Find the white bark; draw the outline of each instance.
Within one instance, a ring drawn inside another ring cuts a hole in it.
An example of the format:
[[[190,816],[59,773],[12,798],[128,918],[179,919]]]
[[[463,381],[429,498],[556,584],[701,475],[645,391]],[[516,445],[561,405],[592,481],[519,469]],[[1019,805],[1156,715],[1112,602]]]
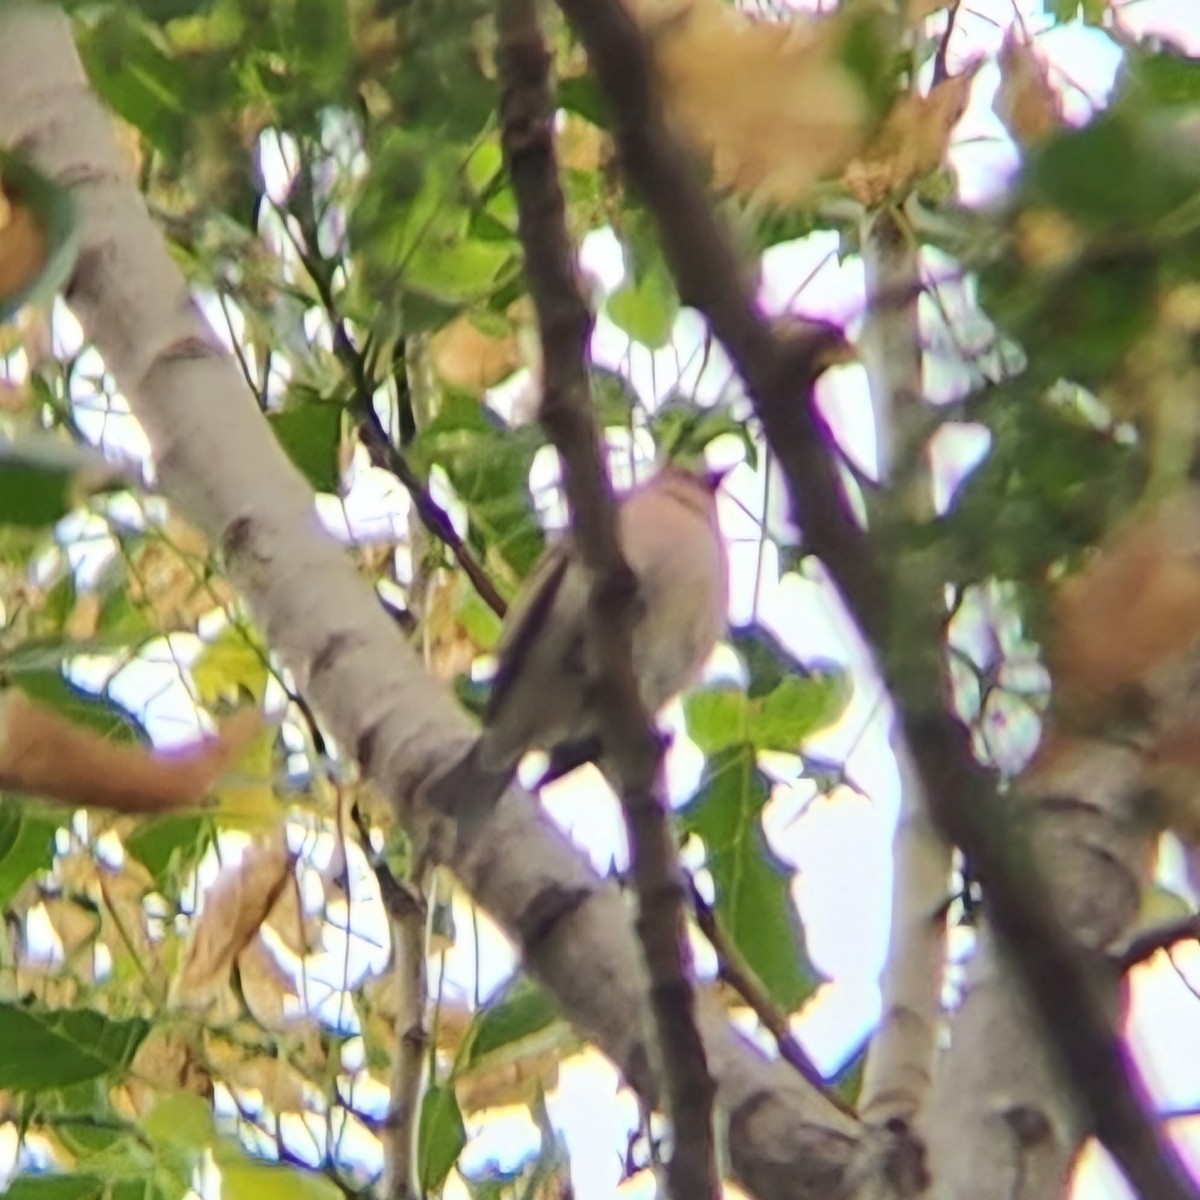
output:
[[[901,738],[892,740],[900,773],[900,804],[893,844],[894,876],[888,957],[881,978],[882,1017],[868,1049],[858,1112],[865,1124],[881,1125],[894,1118],[912,1122],[920,1112],[930,1086],[936,1036],[940,1018],[946,947],[946,912],[951,862],[950,849],[932,825],[918,776]]]
[[[447,690],[433,683],[340,547],[318,524],[311,491],[277,445],[235,365],[220,351],[128,176],[107,115],[89,91],[64,15],[49,5],[10,4],[0,9],[0,144],[25,150],[48,175],[73,187],[84,220],[81,255],[65,295],[147,432],[165,495],[222,549],[229,574],[275,649],[332,732],[409,823],[428,820],[414,797],[428,773],[465,749],[471,730]],[[474,853],[456,855],[452,864],[479,901],[523,948],[530,969],[554,995],[568,1019],[607,1053],[644,1098],[657,1092],[646,1041],[647,1011],[643,973],[626,904],[539,814],[527,796],[513,789],[502,802]],[[867,1179],[857,1138],[858,1127],[777,1063],[767,1062],[723,1022],[708,1020],[704,1028],[720,1106],[729,1118],[732,1162],[759,1197],[826,1197],[857,1161],[858,1196],[891,1194],[890,1185]]]
[[[893,889],[888,956],[881,977],[881,1018],[867,1052],[859,1111],[865,1123],[877,1125],[896,1119],[912,1122],[921,1110],[930,1086],[946,952],[945,915],[951,862],[950,849],[934,828],[916,768],[898,731],[891,737],[900,777],[900,804],[893,844]],[[889,485],[902,488],[905,506],[917,520],[929,510],[931,490],[927,474],[911,461],[913,429],[921,415],[923,359],[918,315],[919,249],[890,210],[875,214],[862,232],[868,315],[860,345],[875,419],[879,475]],[[907,473],[906,479],[893,478],[896,469]]]
[[[968,1194],[976,1200],[1049,1200],[1062,1194],[1083,1134],[1042,1039],[1041,1029],[1002,956],[984,930],[970,967],[965,996],[951,1023],[951,1041],[936,1070],[926,1126],[937,1200],[954,1200]],[[1134,818],[1133,807],[1143,782],[1143,763],[1136,753],[1107,743],[1088,744],[1028,781],[1022,793],[1034,805],[1036,846],[1050,895],[1064,923],[1086,948],[1108,951],[1121,944],[1134,925],[1150,870],[1152,830]]]

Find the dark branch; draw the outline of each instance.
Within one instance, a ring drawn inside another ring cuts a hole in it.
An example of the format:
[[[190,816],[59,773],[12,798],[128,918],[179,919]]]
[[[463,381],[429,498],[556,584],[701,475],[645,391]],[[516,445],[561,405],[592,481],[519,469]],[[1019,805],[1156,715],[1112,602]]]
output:
[[[815,379],[844,346],[838,331],[824,325],[798,325],[790,335],[780,334],[766,319],[684,149],[669,132],[653,87],[649,50],[631,14],[616,0],[557,0],[584,45],[615,116],[615,133],[624,168],[654,215],[665,254],[683,299],[704,314],[745,382],[769,444],[784,469],[808,544],[824,563],[869,642],[898,703],[904,730],[940,833],[965,851],[983,888],[987,913],[1043,1024],[1047,1039],[1095,1132],[1144,1197],[1196,1200],[1183,1165],[1147,1116],[1146,1093],[1110,1024],[1098,994],[1097,974],[1053,912],[1029,842],[1008,815],[992,781],[973,757],[968,731],[941,706],[940,628],[930,628],[926,660],[895,670],[896,641],[891,630],[892,592],[875,554],[843,505],[831,451],[831,434],[811,399]]]
[[[1200,914],[1189,914],[1183,917],[1148,929],[1136,935],[1122,952],[1114,958],[1114,965],[1121,976],[1152,958],[1159,952],[1169,950],[1180,942],[1200,940]]]
[[[667,1169],[668,1192],[674,1200],[702,1200],[720,1195],[711,1114],[715,1090],[696,1023],[695,997],[687,963],[685,893],[660,787],[661,747],[641,699],[632,661],[632,628],[638,587],[620,549],[614,503],[593,417],[587,363],[591,316],[580,290],[553,145],[549,69],[551,57],[539,27],[536,0],[498,0],[502,141],[516,199],[525,267],[543,346],[544,380],[541,421],[561,457],[576,546],[592,580],[588,629],[602,670],[594,682],[595,703],[602,722],[601,737],[617,775],[630,838],[633,876],[638,900],[637,926],[650,978],[651,1001],[662,1058],[667,1110],[674,1129],[674,1147]]]
[[[359,436],[376,466],[392,473],[407,490],[419,519],[428,531],[447,547],[482,599],[502,618],[506,613],[507,604],[482,566],[473,556],[453,526],[448,514],[434,499],[388,434],[374,407],[374,387],[363,351],[356,347],[338,310],[333,290],[332,269],[311,249],[318,244],[315,215],[296,206],[293,212],[305,242],[296,247],[332,328],[334,352],[348,374],[352,387],[352,404],[359,423]]]
[[[819,1092],[832,1104],[850,1116],[856,1115],[829,1086],[820,1072],[790,1029],[786,1015],[777,1008],[762,983],[740,954],[721,926],[715,911],[699,892],[693,880],[689,880],[692,903],[699,927],[709,941],[717,957],[718,976],[740,996],[776,1041],[781,1057],[795,1069],[807,1083]]]

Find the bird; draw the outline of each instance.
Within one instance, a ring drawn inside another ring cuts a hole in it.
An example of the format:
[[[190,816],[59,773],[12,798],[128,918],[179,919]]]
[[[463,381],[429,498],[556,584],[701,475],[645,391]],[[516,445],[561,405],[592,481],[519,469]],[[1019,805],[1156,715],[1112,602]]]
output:
[[[430,784],[425,799],[435,811],[458,822],[459,841],[473,841],[529,750],[546,750],[551,764],[541,783],[602,754],[599,738],[600,721],[589,700],[598,667],[587,634],[590,578],[570,532],[544,550],[507,615],[496,651],[498,662],[480,734],[463,756]],[[666,465],[645,482],[617,497],[617,532],[622,553],[637,582],[632,633],[633,666],[645,710],[656,715],[666,703],[693,683],[727,628],[728,561],[717,518],[716,494],[726,471],[697,472],[678,465]]]

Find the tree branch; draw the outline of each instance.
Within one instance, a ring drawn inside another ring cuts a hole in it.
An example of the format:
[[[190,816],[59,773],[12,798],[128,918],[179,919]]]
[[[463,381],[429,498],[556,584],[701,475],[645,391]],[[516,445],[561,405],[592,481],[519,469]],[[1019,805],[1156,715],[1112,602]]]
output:
[[[334,352],[348,374],[352,388],[352,406],[359,423],[359,435],[374,465],[393,474],[409,494],[418,517],[428,532],[445,545],[484,601],[501,618],[507,613],[507,604],[482,565],[474,557],[455,529],[446,511],[438,504],[389,435],[374,407],[375,388],[368,370],[365,353],[355,345],[336,304],[331,272],[312,248],[318,245],[314,214],[294,213],[306,244],[297,246],[297,252],[316,290],[331,326]],[[315,190],[309,186],[308,192],[311,197]]]
[[[430,819],[418,802],[422,786],[475,739],[476,732],[446,689],[436,684],[315,512],[313,493],[276,442],[245,382],[204,321],[130,177],[109,117],[89,91],[65,15],[49,4],[0,5],[0,143],[21,147],[51,177],[69,182],[80,210],[81,251],[66,296],[149,437],[164,493],[223,551],[228,574],[263,628],[265,636],[338,743],[348,750],[410,829]],[[583,1037],[595,1041],[643,1101],[652,1102],[659,1085],[643,1032],[649,1026],[644,975],[625,900],[539,812],[529,795],[512,787],[498,806],[480,843],[454,851],[451,868],[521,950],[527,967]],[[729,1151],[735,1175],[759,1200],[823,1200],[849,1178],[864,1151],[861,1129],[803,1083],[787,1064],[767,1060],[719,1014],[700,1013],[701,1028],[722,1111],[729,1116]]]
[[[589,631],[601,669],[592,686],[606,751],[620,782],[620,795],[631,842],[631,871],[637,897],[637,927],[650,977],[650,995],[665,1082],[666,1109],[673,1125],[674,1145],[667,1165],[667,1187],[674,1200],[699,1200],[720,1195],[712,1121],[714,1089],[696,1022],[696,1000],[687,957],[687,914],[683,884],[661,789],[661,745],[641,699],[632,658],[632,632],[638,599],[636,579],[625,561],[618,539],[616,512],[592,410],[587,359],[592,320],[579,286],[553,144],[553,106],[549,83],[550,53],[539,27],[536,0],[498,0],[502,141],[517,204],[519,233],[525,252],[525,268],[542,340],[544,373],[541,421],[561,457],[576,546],[591,579]]]
[[[891,920],[887,958],[881,976],[881,1019],[868,1045],[858,1112],[869,1123],[880,1124],[893,1119],[912,1121],[922,1110],[931,1083],[945,963],[946,895],[950,879],[951,848],[933,826],[922,783],[905,744],[897,717],[891,714],[891,740],[901,789],[894,838]],[[874,414],[879,476],[914,520],[931,512],[931,486],[923,455],[926,427],[922,404],[922,358],[918,303],[921,289],[918,245],[899,212],[889,207],[869,215],[862,223],[861,238],[868,315],[859,345]],[[934,596],[930,602],[944,610],[944,597]]]
[[[809,326],[788,337],[777,336],[763,316],[683,148],[669,132],[653,88],[649,50],[632,16],[618,0],[557,0],[586,49],[615,116],[615,133],[624,166],[654,215],[666,257],[684,301],[702,311],[745,381],[768,442],[785,470],[808,545],[824,563],[875,652],[900,709],[902,727],[940,832],[968,855],[984,891],[987,913],[1043,1024],[1048,1049],[1057,1055],[1092,1128],[1144,1197],[1194,1200],[1196,1193],[1180,1160],[1146,1115],[1145,1092],[1097,997],[1095,973],[1048,904],[1030,843],[1009,818],[990,779],[973,757],[968,730],[938,704],[941,692],[940,638],[930,643],[924,669],[894,670],[891,606],[897,603],[875,556],[844,508],[830,450],[832,436],[811,398],[813,384],[842,340],[830,327]]]
[[[775,1040],[782,1059],[791,1065],[808,1084],[826,1096],[829,1102],[852,1116],[852,1111],[830,1087],[789,1027],[787,1015],[777,1007],[764,986],[722,928],[716,912],[689,877],[690,894],[698,925],[710,943],[717,957],[718,977],[730,986],[750,1008]]]

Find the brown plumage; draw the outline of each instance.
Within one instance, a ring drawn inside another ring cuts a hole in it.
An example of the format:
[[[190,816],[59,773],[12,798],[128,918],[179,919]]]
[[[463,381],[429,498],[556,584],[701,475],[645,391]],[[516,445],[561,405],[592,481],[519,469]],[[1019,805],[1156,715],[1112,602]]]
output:
[[[490,812],[525,753],[534,748],[549,751],[553,761],[582,761],[576,749],[597,737],[598,722],[588,703],[589,681],[595,673],[585,634],[589,581],[569,535],[546,550],[509,613],[497,651],[499,662],[482,734],[463,759],[433,783],[427,799],[435,808],[474,828]],[[650,480],[618,498],[618,531],[623,553],[638,582],[637,615],[633,631],[633,661],[645,707],[653,714],[694,681],[725,629],[728,585],[727,560],[716,517],[715,491],[720,475],[698,475],[677,467],[666,467]]]

